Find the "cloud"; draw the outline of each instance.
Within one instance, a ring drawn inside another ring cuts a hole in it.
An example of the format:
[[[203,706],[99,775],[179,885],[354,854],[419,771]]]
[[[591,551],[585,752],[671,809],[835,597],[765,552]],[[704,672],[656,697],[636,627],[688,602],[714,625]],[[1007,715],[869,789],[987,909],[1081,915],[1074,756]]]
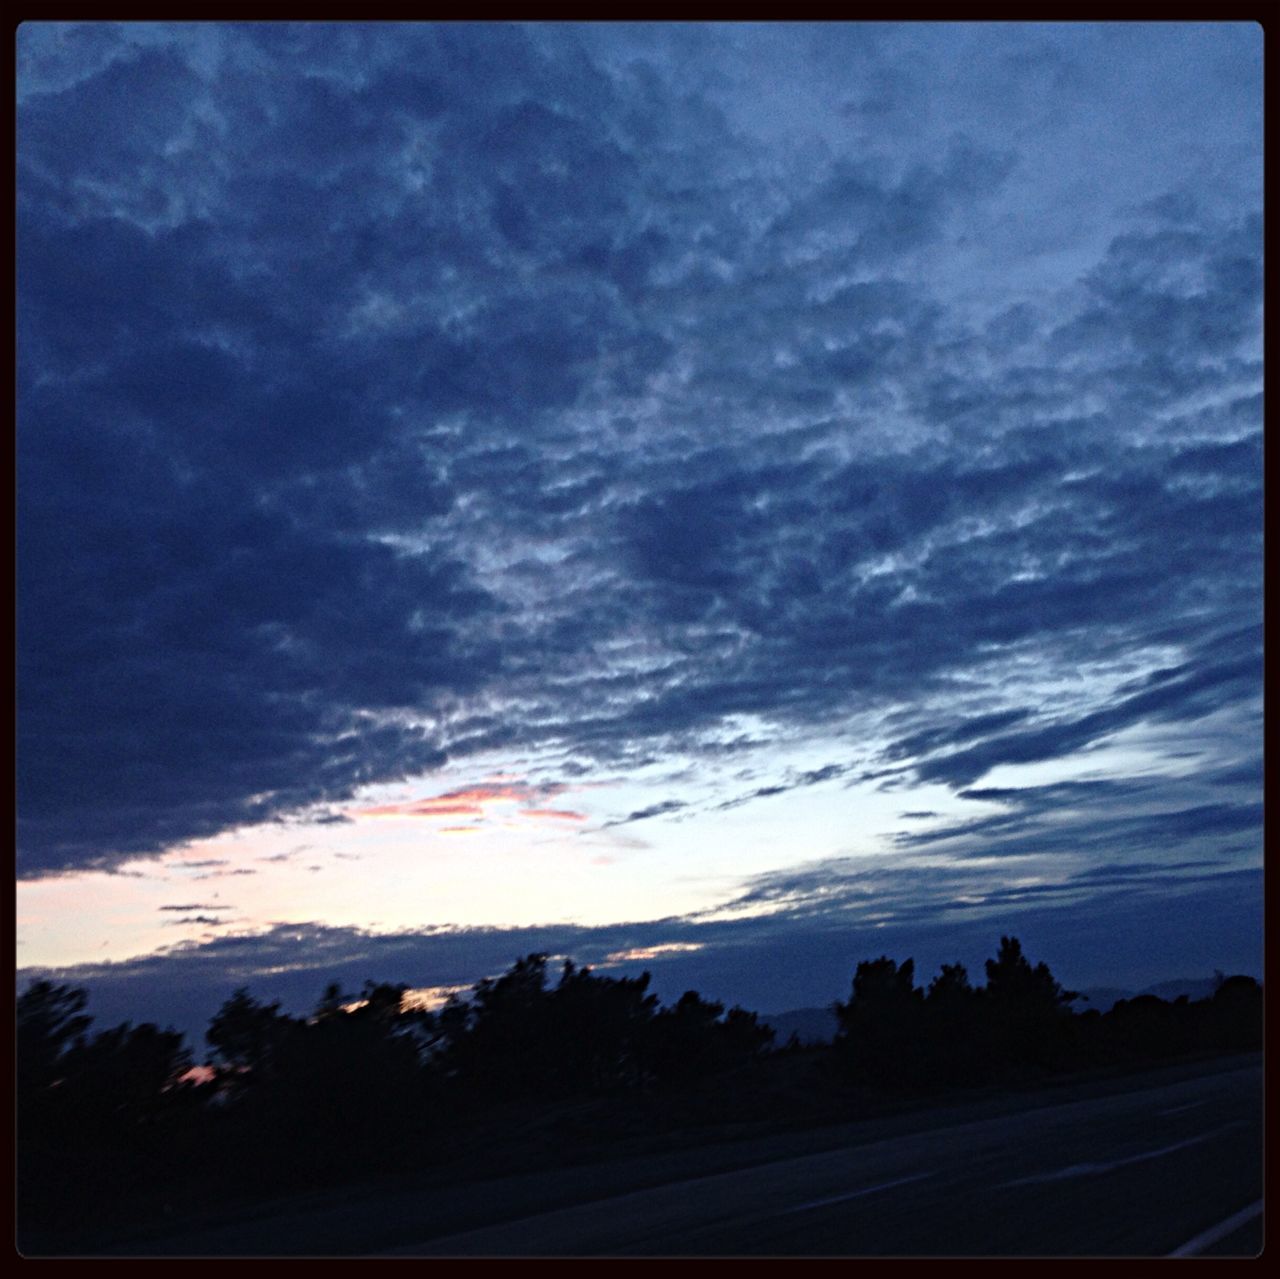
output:
[[[305,852],[311,851],[312,845],[301,845],[291,849],[258,858],[257,860],[270,863],[282,863],[290,861]]]
[[[701,943],[693,942],[668,942],[632,948],[608,954],[601,963],[604,967],[615,964],[641,962],[669,955],[696,952],[703,948]]]
[[[955,785],[970,785],[998,763],[1028,763],[1067,755],[1120,730],[1142,722],[1165,719],[1194,719],[1220,707],[1224,699],[1256,694],[1261,666],[1260,632],[1250,631],[1217,638],[1205,648],[1212,651],[1247,645],[1249,655],[1217,663],[1206,653],[1206,660],[1155,672],[1142,681],[1143,690],[1115,699],[1088,714],[1022,732],[992,736],[980,744],[915,765],[915,772],[924,780],[945,780]]]
[[[1143,882],[1111,884],[1107,872],[1057,884],[996,889],[983,901],[957,899],[982,897],[983,874],[962,867],[940,877],[928,867],[814,866],[790,877],[761,877],[749,895],[756,906],[771,904],[767,913],[720,919],[667,919],[597,927],[449,928],[387,934],[309,923],[278,923],[254,933],[225,932],[136,959],[55,969],[20,968],[19,985],[41,978],[82,985],[90,992],[89,1012],[106,1024],[126,1018],[176,1024],[198,1045],[208,1020],[239,985],[296,1013],[308,1011],[330,980],[356,990],[368,979],[405,982],[416,987],[471,986],[483,976],[499,974],[521,955],[540,952],[633,973],[648,969],[663,1003],[673,1003],[685,989],[767,1013],[845,996],[857,961],[879,955],[914,956],[923,974],[958,959],[979,975],[982,959],[993,954],[1001,934],[1014,933],[1068,985],[1146,984],[1172,971],[1261,971],[1260,871],[1202,872],[1198,863],[1137,873]]]
[[[763,786],[715,805],[717,812],[736,808],[760,798],[765,798],[786,793],[795,789],[816,785],[846,775],[853,765],[843,764],[828,764],[816,769],[802,771],[788,770],[785,779],[779,783]]]
[[[578,822],[587,820],[584,814],[569,810],[530,807],[533,802],[562,793],[567,787],[560,783],[501,782],[482,784],[450,791],[438,796],[377,805],[351,810],[349,815],[356,818],[409,817],[454,817],[483,818],[487,807],[494,804],[520,803],[517,815],[523,818],[561,820]],[[444,832],[455,832],[478,829],[468,825],[454,825],[440,828]]]
[[[875,730],[884,756],[852,763],[963,790],[998,765],[1055,760],[1135,726],[1227,716],[1256,739],[1261,667],[1261,293],[1260,54],[1241,33],[1010,30],[988,40],[946,28],[829,33],[468,26],[57,26],[18,33],[18,868],[23,877],[118,863],[229,829],[308,813],[339,822],[363,786],[414,779],[454,758],[555,744],[587,770],[624,770],[677,749],[709,762],[736,749],[726,724],[754,715],[762,738]],[[413,800],[400,816],[476,817],[491,795]],[[1119,93],[1146,146],[1109,148]],[[750,799],[829,779],[763,778]]]
[[[680,810],[688,806],[686,801],[667,799],[638,810],[634,810],[624,818],[603,823],[603,827],[612,827],[648,819],[653,817]]]

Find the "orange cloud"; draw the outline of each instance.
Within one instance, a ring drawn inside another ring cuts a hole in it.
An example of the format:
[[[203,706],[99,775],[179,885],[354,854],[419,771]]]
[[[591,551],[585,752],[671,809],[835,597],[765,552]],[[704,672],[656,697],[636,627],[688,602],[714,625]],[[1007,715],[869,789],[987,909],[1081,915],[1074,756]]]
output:
[[[498,803],[527,804],[535,800],[544,800],[563,792],[567,787],[561,782],[534,787],[524,782],[496,779],[431,797],[350,810],[347,815],[354,817],[460,817],[476,819],[483,817],[486,806]],[[585,815],[565,810],[529,808],[521,815],[577,821],[586,821]]]
[[[704,943],[690,943],[675,942],[671,943],[661,943],[618,951],[608,954],[603,962],[606,964],[650,960],[668,955],[693,952],[703,949]]]
[[[452,802],[442,797],[435,799],[430,799],[398,804],[383,805],[354,811],[352,815],[377,817],[384,816],[479,816],[483,810],[478,804]]]

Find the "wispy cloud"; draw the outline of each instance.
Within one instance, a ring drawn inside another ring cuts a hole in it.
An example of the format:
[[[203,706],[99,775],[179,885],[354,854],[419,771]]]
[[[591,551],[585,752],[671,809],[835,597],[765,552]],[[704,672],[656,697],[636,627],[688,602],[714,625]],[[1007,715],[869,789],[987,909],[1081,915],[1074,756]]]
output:
[[[496,805],[519,805],[514,814],[524,819],[580,822],[587,821],[586,815],[572,810],[536,807],[537,801],[557,795],[570,788],[565,784],[557,783],[534,784],[512,780],[485,783],[449,791],[437,796],[375,805],[349,810],[349,816],[356,818],[453,818],[462,817],[483,820],[490,808]],[[438,828],[443,832],[455,833],[477,829],[477,825],[455,825]]]
[[[645,820],[680,810],[689,806],[687,802],[674,799],[668,799],[631,812],[626,817],[602,823],[604,827],[611,827],[623,825]]]

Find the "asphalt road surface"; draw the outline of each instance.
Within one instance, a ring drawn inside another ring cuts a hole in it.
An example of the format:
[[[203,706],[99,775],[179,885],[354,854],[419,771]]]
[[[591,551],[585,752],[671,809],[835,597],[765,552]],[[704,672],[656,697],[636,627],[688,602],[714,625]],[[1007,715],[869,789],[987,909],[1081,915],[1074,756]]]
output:
[[[161,1237],[122,1241],[93,1255],[214,1256],[1085,1256],[1256,1255],[1262,1247],[1263,1073],[1259,1056],[1165,1068],[1140,1076],[851,1124],[511,1177],[428,1188],[350,1188]]]
[[[1063,1104],[688,1180],[402,1247],[392,1255],[961,1256],[1163,1256],[1217,1251],[1232,1238],[1245,1256],[1260,1250],[1262,1186],[1261,1067],[1253,1067],[1131,1093]]]

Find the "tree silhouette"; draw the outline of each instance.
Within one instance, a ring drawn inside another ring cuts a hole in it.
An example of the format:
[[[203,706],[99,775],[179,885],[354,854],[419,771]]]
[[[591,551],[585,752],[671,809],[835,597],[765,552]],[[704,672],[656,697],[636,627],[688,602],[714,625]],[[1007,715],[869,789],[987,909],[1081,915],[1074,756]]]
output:
[[[16,1001],[16,1069],[19,1098],[30,1102],[43,1090],[51,1087],[59,1081],[69,1053],[82,1042],[93,1019],[83,1013],[87,1000],[86,991],[41,980],[31,983]]]
[[[951,965],[943,964],[938,975],[930,983],[926,997],[927,1001],[936,1007],[959,1010],[967,1010],[972,1006],[974,991],[969,981],[967,970],[959,963]]]
[[[552,1021],[561,1061],[561,1083],[575,1091],[599,1092],[636,1086],[643,1078],[644,1039],[658,1001],[655,995],[647,993],[651,976],[647,972],[636,978],[612,978],[597,976],[587,967],[578,968],[567,959],[552,1001]]]
[[[1043,961],[1033,968],[1022,952],[1021,943],[1015,938],[1002,935],[1000,948],[996,958],[986,961],[987,995],[995,1004],[1015,1008],[1052,1011],[1079,998],[1078,993],[1064,990],[1053,977],[1047,965]]]
[[[775,1033],[772,1027],[760,1023],[757,1013],[735,1005],[728,1010],[718,1028],[718,1033],[724,1045],[724,1059],[728,1064],[736,1066],[742,1064],[766,1050],[775,1041]]]
[[[1016,938],[1003,936],[996,959],[986,961],[987,985],[984,994],[984,1002],[997,1053],[1002,1060],[1024,1065],[1050,1066],[1063,1064],[1071,1047],[1070,1003],[1080,997],[1076,992],[1065,990],[1057,983],[1044,961],[1033,967],[1023,954],[1020,942]]]
[[[924,1002],[925,1046],[927,1057],[924,1073],[926,1077],[948,1083],[967,1084],[979,1082],[989,1074],[991,1063],[990,1048],[984,1026],[981,996],[970,984],[967,971],[960,963],[942,965],[940,972],[930,983]]]
[[[348,1174],[352,1168],[388,1167],[403,1162],[426,1135],[434,1108],[423,1069],[426,1013],[404,1007],[405,986],[369,981],[360,996],[347,995],[337,983],[327,985],[310,1018],[292,1018],[280,1012],[278,1003],[262,1004],[242,988],[225,1002],[205,1034],[218,1062],[224,1098],[231,1102],[223,1124],[231,1150],[256,1150],[252,1174],[267,1182],[298,1184],[328,1181]]]
[[[192,1153],[187,1133],[192,1090],[179,1087],[180,1076],[190,1067],[190,1058],[179,1032],[126,1023],[89,1037],[90,1017],[82,1013],[88,998],[83,990],[38,981],[17,1000],[18,1150],[19,1210],[23,1233],[31,1222],[60,1214],[79,1230],[111,1217],[118,1198],[173,1174],[175,1166]]]
[[[868,1081],[916,1082],[921,1072],[923,992],[914,987],[914,960],[909,958],[900,965],[886,956],[857,964],[849,1001],[833,1005],[839,1028],[835,1042],[836,1050],[856,1076]]]
[[[472,1097],[561,1096],[633,1086],[643,1078],[646,1032],[658,1000],[648,992],[649,973],[636,978],[607,978],[567,961],[555,988],[547,987],[546,955],[534,954],[520,959],[502,977],[480,981],[470,1000],[451,999],[434,1022],[445,1047],[436,1059],[443,1072]]]
[[[1170,1056],[1184,1048],[1189,1019],[1186,1014],[1188,1002],[1184,996],[1179,1005],[1171,1004],[1153,995],[1141,995],[1131,999],[1117,1001],[1106,1015],[1106,1032],[1110,1041],[1108,1055],[1113,1058],[1131,1056],[1141,1058]]]
[[[224,1089],[234,1096],[249,1087],[261,1087],[275,1077],[284,1044],[297,1027],[295,1020],[280,1012],[279,1002],[264,1004],[251,997],[246,987],[240,987],[224,1003],[211,1021],[205,1037],[219,1068]]]
[[[470,1000],[451,999],[440,1020],[447,1041],[437,1062],[444,1073],[466,1092],[506,1096],[528,1095],[554,1086],[556,1073],[547,1025],[546,955],[534,953],[517,960],[510,970],[497,979],[486,978],[477,984]]]
[[[686,991],[672,1008],[663,1009],[653,1018],[649,1028],[646,1057],[649,1074],[661,1084],[677,1086],[742,1067],[766,1049],[774,1040],[774,1029],[759,1022],[757,1014],[735,1006],[725,1011],[723,1003],[704,999],[694,991]]]
[[[83,990],[42,981],[33,984],[17,1001],[17,1062],[19,1114],[30,1122],[39,1116],[45,1125],[78,1129],[77,1138],[89,1138],[104,1127],[135,1123],[143,1117],[155,1118],[166,1096],[192,1064],[181,1034],[171,1029],[162,1031],[152,1024],[134,1026],[128,1022],[88,1037],[92,1018],[82,1013],[88,998]]]
[[[367,982],[360,998],[344,995],[336,984],[327,988],[313,1016],[297,1026],[284,1043],[279,1063],[285,1095],[277,1098],[281,1121],[294,1128],[320,1175],[329,1176],[350,1166],[395,1161],[427,1118],[418,1040],[409,1032],[421,1015],[403,1008],[404,987]]]
[[[242,987],[223,1003],[205,1035],[218,1076],[210,1088],[182,1082],[191,1059],[177,1031],[127,1023],[93,1035],[85,991],[44,981],[32,983],[16,1000],[19,1220],[54,1223],[72,1243],[143,1209],[148,1197],[184,1192],[193,1203],[401,1173],[443,1153],[488,1111],[505,1125],[513,1102],[523,1126],[547,1100],[593,1096],[589,1132],[602,1114],[625,1125],[690,1122],[709,1114],[756,1114],[779,1097],[769,1072],[744,1070],[773,1040],[755,1013],[686,991],[672,1007],[660,1008],[647,972],[635,978],[602,976],[568,959],[554,984],[544,954],[530,954],[433,1015],[406,1005],[406,986],[368,981],[356,996],[330,983],[309,1016],[291,1016]],[[962,964],[944,964],[924,991],[916,987],[913,960],[872,959],[857,963],[848,1000],[834,1004],[840,1030],[827,1058],[856,1080],[881,1091],[989,1083],[1082,1064],[1142,1063],[1183,1053],[1251,1052],[1262,1044],[1262,989],[1251,977],[1221,975],[1211,998],[1167,1002],[1147,995],[1077,1016],[1046,963],[1031,964],[1017,939],[1005,936],[986,968],[987,986],[974,989]],[[796,1054],[776,1064],[806,1064]]]
[[[1263,1013],[1263,999],[1262,988],[1255,979],[1242,975],[1235,975],[1224,979],[1217,987],[1210,1002],[1208,1039],[1213,1049],[1227,1051],[1251,1051],[1262,1047]]]
[[[556,1097],[633,1089],[651,1081],[676,1084],[739,1065],[751,1059],[773,1040],[773,1029],[759,1024],[756,1014],[703,999],[695,992],[686,992],[673,1008],[659,1010],[657,997],[648,993],[649,973],[633,978],[604,977],[567,960],[557,986],[548,986],[545,955],[533,954],[521,959],[503,976],[478,983],[470,1000],[453,998],[432,1022],[441,1046],[432,1059],[436,1068],[470,1100],[541,1096]]]
[[[136,1026],[126,1023],[98,1034],[74,1050],[70,1062],[74,1067],[74,1077],[67,1082],[75,1091],[78,1108],[103,1120],[109,1116],[118,1123],[154,1118],[164,1104],[167,1096],[193,1064],[181,1033],[146,1023]]]

